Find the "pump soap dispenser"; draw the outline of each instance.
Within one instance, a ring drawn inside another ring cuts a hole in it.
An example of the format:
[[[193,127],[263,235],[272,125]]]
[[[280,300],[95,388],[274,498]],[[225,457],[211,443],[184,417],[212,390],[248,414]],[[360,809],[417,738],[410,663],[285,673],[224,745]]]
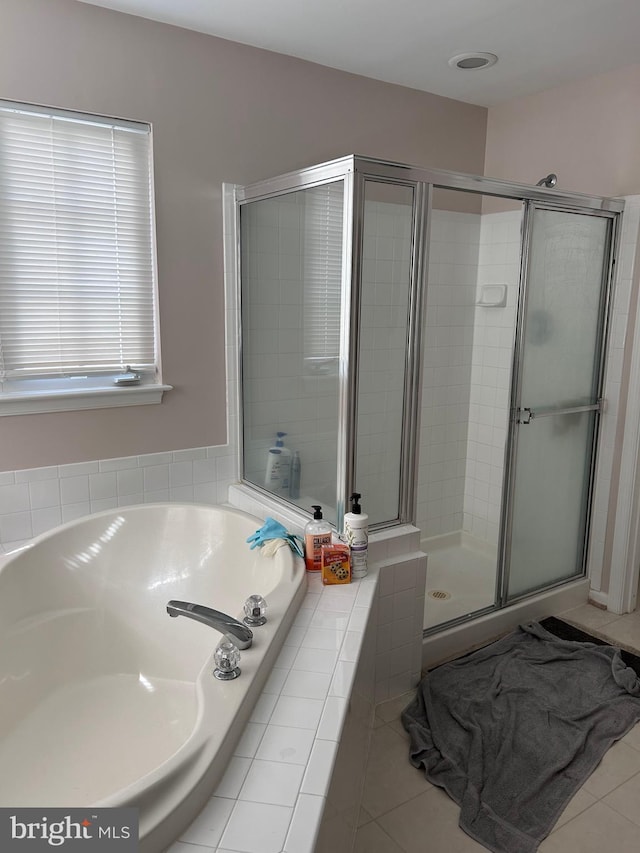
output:
[[[306,569],[309,571],[321,571],[322,567],[322,546],[331,544],[331,528],[328,522],[324,521],[320,505],[312,505],[314,512],[313,520],[307,523],[305,527],[305,557]]]
[[[350,498],[352,504],[351,511],[344,514],[344,525],[346,538],[351,550],[351,566],[352,576],[354,580],[365,577],[367,573],[368,539],[368,515],[363,513],[359,502],[361,494],[353,492]]]

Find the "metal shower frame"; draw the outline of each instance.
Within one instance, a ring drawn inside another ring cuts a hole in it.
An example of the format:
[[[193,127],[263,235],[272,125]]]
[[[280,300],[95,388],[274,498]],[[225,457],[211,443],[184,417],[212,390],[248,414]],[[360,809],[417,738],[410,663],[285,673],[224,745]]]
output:
[[[341,158],[288,173],[236,189],[236,259],[240,271],[240,208],[244,204],[339,180],[344,182],[342,291],[340,345],[336,527],[341,530],[348,497],[355,487],[355,466],[357,454],[357,421],[361,286],[365,182],[369,180],[412,188],[414,194],[411,248],[411,272],[407,335],[398,512],[396,517],[373,526],[378,529],[415,521],[417,494],[419,423],[421,397],[430,223],[434,189],[452,190],[519,201],[524,205],[519,306],[514,338],[512,381],[512,407],[515,387],[520,376],[521,346],[531,221],[530,208],[537,206],[567,212],[603,215],[612,219],[611,260],[604,290],[606,302],[602,351],[606,354],[614,261],[619,231],[617,220],[624,207],[624,201],[466,174],[402,164],[356,155]],[[498,571],[498,592],[495,605],[472,615],[490,611],[504,604],[508,579],[503,571]],[[504,488],[502,496],[503,503],[500,542],[504,540],[510,523],[507,504],[509,488]],[[505,476],[506,484],[513,464],[514,439],[507,442]],[[598,384],[602,396],[605,357],[600,359]],[[594,451],[590,476],[590,488],[593,493]],[[263,491],[252,481],[250,487]],[[266,490],[270,499],[280,500]]]

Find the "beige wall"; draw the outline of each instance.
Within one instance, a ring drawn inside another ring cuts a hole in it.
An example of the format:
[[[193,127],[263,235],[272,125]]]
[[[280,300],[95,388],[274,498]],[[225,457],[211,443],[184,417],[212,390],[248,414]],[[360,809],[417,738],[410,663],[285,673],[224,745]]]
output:
[[[486,109],[356,76],[310,63],[69,0],[3,0],[0,9],[0,97],[150,121],[154,130],[160,313],[164,380],[176,387],[159,406],[8,417],[0,419],[0,470],[5,470],[221,443],[226,441],[221,183],[227,181],[243,184],[351,153],[474,173],[483,172]]]
[[[525,97],[509,101],[489,109],[485,169],[486,176],[534,184],[549,172],[557,172],[559,189],[609,196],[634,194],[640,192],[640,65],[632,65],[625,68]]]

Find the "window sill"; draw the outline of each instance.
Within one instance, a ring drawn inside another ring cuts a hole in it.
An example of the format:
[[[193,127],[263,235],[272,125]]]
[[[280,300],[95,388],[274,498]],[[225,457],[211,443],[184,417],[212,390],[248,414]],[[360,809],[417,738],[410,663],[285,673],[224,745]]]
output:
[[[115,407],[144,405],[161,403],[164,391],[172,390],[173,386],[167,385],[152,384],[125,388],[119,387],[85,388],[72,390],[68,389],[42,392],[19,392],[0,394],[0,417],[4,416],[95,409]]]

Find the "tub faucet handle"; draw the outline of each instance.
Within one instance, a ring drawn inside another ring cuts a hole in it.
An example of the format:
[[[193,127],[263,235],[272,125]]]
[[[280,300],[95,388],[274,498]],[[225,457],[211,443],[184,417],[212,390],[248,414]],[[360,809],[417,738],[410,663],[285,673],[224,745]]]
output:
[[[223,639],[214,652],[214,657],[215,667],[213,671],[214,677],[220,680],[232,680],[238,677],[242,673],[238,665],[241,657],[239,650],[229,639]]]
[[[243,620],[244,624],[251,627],[260,626],[265,624],[267,620],[265,615],[267,604],[264,598],[258,594],[254,594],[247,599],[244,605],[244,610],[245,616]]]

